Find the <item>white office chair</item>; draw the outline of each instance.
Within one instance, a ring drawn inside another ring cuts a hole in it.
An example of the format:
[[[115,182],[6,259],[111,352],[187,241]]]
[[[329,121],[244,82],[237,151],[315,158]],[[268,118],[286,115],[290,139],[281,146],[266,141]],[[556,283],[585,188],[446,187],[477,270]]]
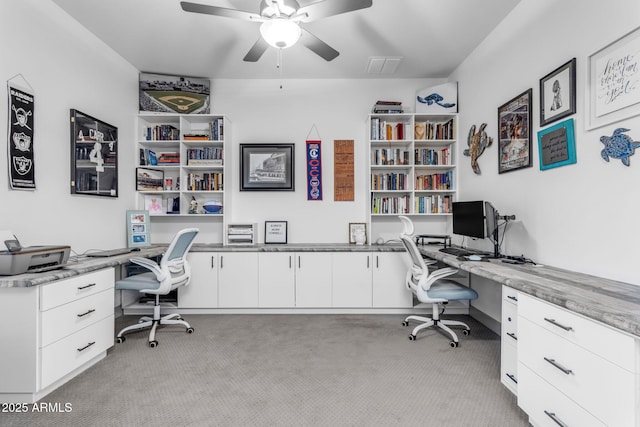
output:
[[[183,325],[188,333],[193,333],[194,329],[176,312],[162,317],[160,311],[160,295],[165,295],[180,286],[188,285],[191,277],[189,264],[186,259],[186,255],[191,247],[196,236],[199,231],[197,228],[188,228],[178,232],[163,255],[159,265],[150,259],[138,257],[131,258],[131,262],[142,266],[150,270],[150,272],[128,277],[116,282],[115,288],[121,290],[136,290],[142,293],[155,295],[155,300],[153,317],[142,316],[138,323],[126,327],[119,332],[116,338],[117,343],[125,342],[125,333],[151,328],[148,343],[150,347],[155,347],[159,344],[155,339],[155,335],[158,325]]]
[[[406,249],[411,261],[411,266],[406,275],[406,285],[416,296],[420,302],[432,304],[432,318],[427,317],[411,315],[405,319],[402,326],[408,326],[410,321],[417,321],[422,323],[415,327],[409,336],[409,340],[415,340],[419,331],[432,326],[437,326],[449,334],[453,340],[449,344],[454,348],[458,346],[458,339],[456,333],[448,326],[458,326],[463,327],[463,335],[469,335],[470,329],[468,325],[459,321],[441,319],[440,315],[444,312],[444,307],[449,301],[458,300],[472,300],[477,298],[478,294],[474,290],[462,285],[455,281],[444,278],[456,273],[457,269],[449,267],[438,269],[430,273],[427,266],[412,237],[414,230],[413,222],[407,216],[399,216],[404,228],[400,238]]]

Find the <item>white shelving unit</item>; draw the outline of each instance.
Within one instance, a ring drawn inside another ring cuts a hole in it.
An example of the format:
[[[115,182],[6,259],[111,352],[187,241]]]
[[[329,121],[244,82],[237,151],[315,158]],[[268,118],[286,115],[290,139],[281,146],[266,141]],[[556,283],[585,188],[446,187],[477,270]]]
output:
[[[137,118],[137,167],[164,172],[164,180],[158,189],[137,191],[137,205],[139,209],[146,209],[152,197],[157,197],[163,208],[160,212],[150,212],[151,219],[161,217],[188,217],[209,218],[221,220],[228,208],[225,195],[226,166],[229,162],[230,151],[226,149],[230,136],[231,125],[224,115],[209,114],[205,115],[155,114],[139,114]],[[219,213],[206,213],[203,207],[205,202],[214,200],[223,206]],[[192,209],[192,200],[197,202],[196,214]],[[154,156],[156,161],[149,160]]]

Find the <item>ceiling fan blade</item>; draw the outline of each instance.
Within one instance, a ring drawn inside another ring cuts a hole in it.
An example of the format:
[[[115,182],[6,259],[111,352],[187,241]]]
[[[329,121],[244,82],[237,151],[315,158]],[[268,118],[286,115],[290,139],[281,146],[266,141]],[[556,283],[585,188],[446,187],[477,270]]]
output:
[[[302,27],[302,34],[300,40],[305,47],[306,47],[327,61],[330,61],[336,58],[340,53],[334,49],[330,46],[312,34],[308,31]]]
[[[247,20],[261,20],[260,15],[241,10],[200,4],[183,1],[180,2],[183,11],[189,12],[219,16]]]
[[[257,62],[265,52],[269,46],[267,42],[261,37],[254,43],[254,44],[248,52],[243,59],[243,61],[248,62]]]
[[[372,0],[352,0],[348,1],[342,0],[325,0],[316,2],[304,7],[300,7],[296,13],[296,15],[308,15],[300,21],[309,22],[323,18],[344,13],[358,10],[368,8],[372,6]]]

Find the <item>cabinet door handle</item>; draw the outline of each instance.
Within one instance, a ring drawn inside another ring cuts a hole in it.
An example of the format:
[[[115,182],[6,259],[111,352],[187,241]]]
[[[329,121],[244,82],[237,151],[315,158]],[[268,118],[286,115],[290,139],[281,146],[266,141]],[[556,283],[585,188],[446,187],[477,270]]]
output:
[[[95,309],[89,309],[89,310],[83,313],[79,314],[77,314],[77,318],[78,317],[80,318],[92,313],[96,311]]]
[[[298,256],[298,269],[302,268],[301,267],[301,256]]]
[[[88,343],[87,345],[81,348],[78,348],[77,351],[80,352],[81,352],[87,349],[96,343],[95,341]]]
[[[83,290],[91,287],[96,286],[96,283],[91,283],[84,286],[78,287],[76,288],[79,290]]]
[[[507,295],[507,298],[517,302],[518,300],[517,296]]]
[[[517,384],[518,382],[515,376],[515,375],[507,373],[506,376],[510,379],[515,383]]]
[[[567,425],[560,420],[555,413],[550,412],[546,410],[543,412],[557,424],[562,427],[567,427]]]
[[[215,267],[215,257],[213,256],[211,256],[211,268],[214,269]]]
[[[367,269],[371,268],[370,267],[370,257],[371,256],[367,255]]]
[[[517,340],[517,335],[514,333],[509,332],[506,334],[515,340]]]
[[[220,259],[220,269],[224,268],[223,267],[223,257],[221,254]]]
[[[291,270],[292,266],[292,257],[290,254],[289,259],[289,267]]]
[[[544,320],[550,323],[555,326],[559,327],[565,330],[566,331],[573,331],[573,328],[568,326],[563,325],[555,321],[555,319],[550,319],[545,317]]]
[[[380,256],[376,255],[376,269],[379,269],[379,257]]]
[[[568,375],[573,374],[572,370],[566,368],[561,365],[553,359],[552,359],[545,357],[544,356],[544,360],[551,364],[553,366],[560,370],[565,374]]]

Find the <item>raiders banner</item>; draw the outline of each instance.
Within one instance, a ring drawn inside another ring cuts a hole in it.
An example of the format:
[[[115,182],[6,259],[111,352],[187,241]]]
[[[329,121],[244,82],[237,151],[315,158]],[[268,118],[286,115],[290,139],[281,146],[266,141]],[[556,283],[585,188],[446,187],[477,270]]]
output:
[[[9,106],[8,135],[8,148],[9,176],[11,189],[24,189],[35,190],[34,153],[33,139],[34,131],[34,95],[16,87],[8,83]]]

